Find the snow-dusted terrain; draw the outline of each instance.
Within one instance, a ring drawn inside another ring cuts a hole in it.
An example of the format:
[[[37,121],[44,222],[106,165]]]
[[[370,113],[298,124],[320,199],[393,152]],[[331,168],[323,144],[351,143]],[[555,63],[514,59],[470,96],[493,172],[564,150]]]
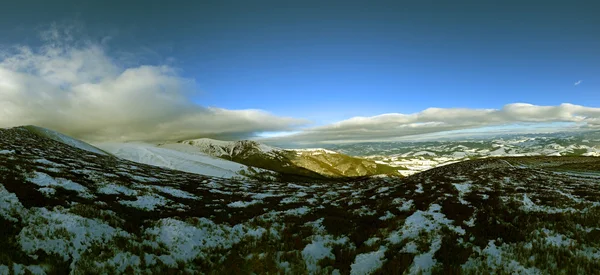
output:
[[[431,169],[406,178],[374,178],[341,182],[262,182],[224,179],[166,169],[93,153],[37,135],[24,128],[0,130],[0,274],[18,273],[53,274],[143,274],[166,273],[211,274],[473,274],[599,274],[600,267],[600,160],[592,157],[542,157],[485,159],[458,163]]]
[[[161,147],[157,147],[156,145],[140,143],[99,143],[98,147],[112,154],[121,158],[141,163],[163,167],[193,173],[225,178],[241,178],[246,177],[240,174],[241,171],[248,171],[248,166],[207,155],[203,153],[199,152],[189,145],[181,144],[171,144]]]
[[[102,155],[106,155],[106,153],[91,145],[87,143],[80,140],[76,139],[55,131],[45,128],[30,125],[25,127],[33,132],[37,134],[66,144],[77,148]]]
[[[404,175],[410,175],[439,166],[450,164],[471,159],[477,159],[489,157],[534,156],[600,156],[600,132],[583,132],[570,134],[561,133],[555,134],[510,135],[498,138],[486,138],[465,140],[422,142],[381,142],[350,144],[330,146],[333,149],[354,156],[359,156],[392,166],[405,168],[407,169],[398,171]]]
[[[206,138],[201,138],[199,139],[181,141],[178,143],[193,146],[198,150],[212,156],[221,157],[226,156],[231,158],[237,155],[248,153],[251,151],[257,151],[263,154],[276,156],[271,153],[281,150],[277,148],[271,147],[264,144],[253,141],[246,140],[238,141],[224,141]]]
[[[319,179],[337,177],[357,177],[378,175],[391,176],[401,176],[398,172],[401,168],[394,168],[387,165],[370,160],[345,155],[334,151],[321,148],[297,149],[285,149],[273,147],[251,140],[231,141],[223,141],[205,138],[190,140],[184,140],[177,143],[167,143],[159,145],[160,147],[173,148],[184,145],[193,148],[198,152],[255,167],[288,175],[294,175],[303,177],[307,179],[314,178]]]

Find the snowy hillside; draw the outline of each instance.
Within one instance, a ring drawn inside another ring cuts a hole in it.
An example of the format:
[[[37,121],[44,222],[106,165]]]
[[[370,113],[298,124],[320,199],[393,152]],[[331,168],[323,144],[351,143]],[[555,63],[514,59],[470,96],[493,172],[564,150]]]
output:
[[[277,148],[272,147],[253,141],[246,140],[238,141],[224,141],[205,138],[181,141],[178,143],[194,146],[200,151],[212,156],[219,157],[227,157],[231,158],[240,155],[250,153],[258,153],[272,155],[273,152],[282,150]]]
[[[36,134],[46,137],[65,144],[71,146],[84,150],[98,154],[105,155],[107,153],[89,144],[84,142],[65,135],[58,132],[54,131],[44,128],[36,126],[30,126],[32,125],[24,127]]]
[[[134,143],[102,143],[96,145],[100,148],[118,157],[136,162],[163,167],[193,173],[216,177],[229,178],[242,178],[241,171],[248,171],[248,166],[214,157],[198,152],[188,145],[179,144],[166,147],[158,147],[152,144]]]
[[[245,181],[209,177],[141,164],[109,156],[93,154],[35,134],[23,128],[0,129],[0,274],[124,274],[171,274],[176,273],[199,274],[591,274],[600,273],[600,159],[591,157],[528,157],[475,160],[435,168],[407,178],[371,178],[344,182],[292,183]]]

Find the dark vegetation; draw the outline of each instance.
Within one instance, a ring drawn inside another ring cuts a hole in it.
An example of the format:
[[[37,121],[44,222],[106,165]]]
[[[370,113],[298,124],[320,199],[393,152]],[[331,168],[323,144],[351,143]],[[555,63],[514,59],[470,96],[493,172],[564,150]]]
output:
[[[14,221],[0,214],[0,265],[49,265],[48,273],[121,273],[116,268],[101,270],[94,266],[93,261],[107,259],[117,251],[123,251],[136,255],[169,255],[170,248],[162,246],[154,247],[142,244],[145,229],[154,227],[162,219],[170,218],[193,224],[201,217],[228,228],[240,224],[275,232],[278,237],[267,233],[257,238],[245,237],[228,248],[216,248],[188,261],[179,260],[174,266],[159,262],[153,265],[142,260],[145,272],[158,273],[176,273],[186,268],[195,268],[189,271],[217,274],[279,273],[304,274],[308,265],[301,251],[320,237],[333,240],[327,244],[334,256],[319,259],[316,264],[322,273],[330,273],[335,270],[348,275],[357,255],[377,251],[381,246],[387,247],[380,267],[374,274],[404,274],[415,264],[415,257],[430,251],[439,239],[439,247],[431,253],[437,264],[425,273],[448,274],[514,273],[507,265],[514,260],[524,268],[534,268],[543,273],[573,273],[596,274],[600,272],[600,264],[594,253],[600,254],[600,178],[594,176],[600,169],[600,160],[592,157],[528,157],[475,160],[436,168],[405,178],[376,178],[364,177],[305,181],[302,176],[295,183],[226,180],[160,168],[87,152],[35,134],[24,128],[0,129],[0,149],[12,152],[0,155],[0,184],[30,212],[42,207],[52,211],[62,211],[85,218],[98,220],[131,234],[131,238],[116,237],[109,243],[96,243],[83,253],[74,271],[71,267],[72,259],[63,260],[59,255],[37,250],[37,260],[21,250],[18,236],[22,230],[31,226],[22,218]],[[418,214],[427,218],[430,223],[436,222],[430,211],[433,205],[440,205],[439,214],[451,221],[450,225],[441,224],[429,231],[417,228],[419,236],[392,243],[387,239],[404,231],[407,219]],[[56,193],[50,196],[43,194],[38,186],[30,182],[35,172],[42,172],[53,178],[70,180],[87,188],[94,197],[86,198],[74,191],[55,186]],[[146,194],[160,195],[169,202],[150,210],[139,209],[122,203]],[[489,265],[484,251],[491,241],[504,252],[500,266]],[[109,183],[137,190],[137,195],[101,193],[99,189]],[[191,194],[198,199],[181,198],[170,193],[154,190],[152,186],[171,187]],[[556,233],[573,241],[571,245],[550,245],[546,238]],[[453,184],[471,185],[470,191],[461,194]],[[230,207],[233,202],[249,202],[254,200],[259,202],[243,207]],[[404,251],[409,242],[416,242],[418,253]],[[413,206],[409,209],[401,209],[402,203],[410,201]],[[452,227],[462,227],[464,234],[457,233]],[[124,272],[137,273],[131,265]],[[69,232],[63,232],[58,235],[69,239]],[[535,206],[525,204],[525,195]],[[304,207],[306,213],[292,214]],[[279,265],[284,262],[289,264],[286,270]]]

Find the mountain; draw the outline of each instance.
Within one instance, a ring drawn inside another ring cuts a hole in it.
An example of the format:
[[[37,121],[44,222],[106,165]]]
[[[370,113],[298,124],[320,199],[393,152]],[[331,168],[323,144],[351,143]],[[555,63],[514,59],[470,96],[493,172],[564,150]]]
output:
[[[203,138],[203,139],[188,140],[180,141],[179,143],[196,147],[198,151],[213,156],[233,161],[247,165],[287,174],[294,174],[306,177],[321,179],[325,177],[357,177],[379,175],[383,174],[399,177],[402,167],[392,167],[386,164],[378,163],[374,161],[350,156],[329,150],[323,149],[281,149],[272,147],[253,141],[248,140],[229,142]],[[172,144],[163,144],[162,146],[172,146]]]
[[[333,182],[288,183],[236,180],[204,176],[127,161],[110,155],[94,153],[39,135],[23,127],[0,130],[0,274],[23,273],[45,274],[119,274],[123,273],[258,274],[480,274],[484,273],[515,274],[597,274],[600,270],[600,159],[595,157],[520,157],[471,160],[431,169],[406,178],[385,177]]]
[[[405,168],[409,170],[398,170],[405,175],[409,175],[435,167],[472,159],[491,157],[528,156],[600,156],[600,131],[585,132],[517,135],[505,135],[498,137],[461,140],[414,142],[379,142],[333,145],[328,148],[351,155],[361,157],[394,167]]]
[[[262,169],[258,169],[234,162],[210,156],[199,152],[189,145],[178,144],[171,146],[175,148],[158,147],[152,144],[136,143],[102,143],[97,146],[110,153],[121,158],[141,163],[163,167],[187,172],[211,176],[226,178],[248,178],[275,179],[278,174]]]
[[[87,143],[52,130],[32,125],[22,127],[25,129],[37,135],[51,139],[74,147],[94,153],[105,155],[108,153],[104,151]]]

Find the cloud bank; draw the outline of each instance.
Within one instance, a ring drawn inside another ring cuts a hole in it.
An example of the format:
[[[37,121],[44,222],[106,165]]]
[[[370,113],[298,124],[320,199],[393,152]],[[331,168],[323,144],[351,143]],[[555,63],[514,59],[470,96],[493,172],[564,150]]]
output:
[[[363,141],[384,140],[391,140],[401,137],[450,131],[520,123],[536,123],[569,122],[576,123],[583,127],[595,128],[600,126],[600,108],[587,107],[565,103],[558,106],[540,106],[523,103],[506,104],[502,109],[430,108],[420,112],[411,114],[402,114],[396,113],[386,114],[370,117],[356,117],[329,125],[307,129],[300,133],[287,136],[269,139],[275,142],[294,142],[303,143]]]
[[[194,81],[180,77],[174,68],[167,66],[145,66],[123,67],[106,53],[103,43],[96,43],[74,39],[72,28],[59,28],[55,26],[41,34],[43,45],[39,47],[16,46],[0,50],[0,128],[31,124],[49,128],[90,141],[123,140],[139,140],[146,141],[183,139],[204,136],[219,138],[246,138],[263,131],[286,131],[307,123],[305,120],[275,116],[260,110],[232,110],[202,107],[189,101],[189,97],[194,89]]]

